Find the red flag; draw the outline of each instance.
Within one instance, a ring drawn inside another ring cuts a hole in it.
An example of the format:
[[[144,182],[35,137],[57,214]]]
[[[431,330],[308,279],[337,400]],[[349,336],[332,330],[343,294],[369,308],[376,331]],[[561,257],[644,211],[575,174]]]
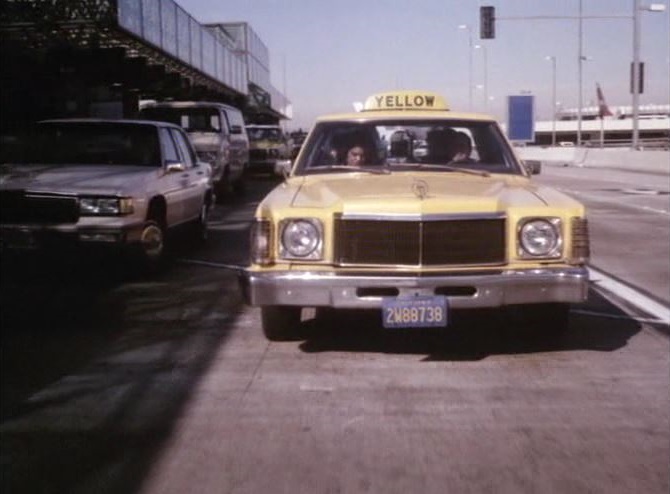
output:
[[[599,118],[603,118],[605,116],[611,116],[614,114],[610,110],[606,102],[600,86],[597,82],[597,96],[599,111]]]

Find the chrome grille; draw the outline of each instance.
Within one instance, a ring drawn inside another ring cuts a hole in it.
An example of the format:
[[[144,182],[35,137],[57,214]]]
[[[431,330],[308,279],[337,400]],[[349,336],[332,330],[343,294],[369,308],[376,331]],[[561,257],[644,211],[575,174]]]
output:
[[[79,205],[76,197],[56,195],[27,193],[21,190],[0,191],[0,223],[5,224],[29,223],[36,224],[76,223],[79,218]]]
[[[419,266],[500,264],[505,262],[505,219],[501,217],[467,218],[408,221],[377,219],[351,219],[336,217],[334,224],[335,250],[334,254],[336,263],[342,265],[396,265]]]

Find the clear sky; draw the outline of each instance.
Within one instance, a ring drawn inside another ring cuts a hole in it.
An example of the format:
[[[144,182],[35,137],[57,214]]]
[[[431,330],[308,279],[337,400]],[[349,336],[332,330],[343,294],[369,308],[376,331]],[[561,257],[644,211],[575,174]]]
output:
[[[579,16],[580,0],[341,0],[325,2],[321,0],[175,0],[200,23],[247,21],[269,49],[272,85],[288,96],[293,105],[293,120],[287,124],[288,128],[309,127],[317,115],[353,110],[352,102],[364,100],[371,93],[396,89],[419,89],[436,91],[446,96],[454,109],[469,110],[469,31],[457,26],[469,24],[472,34],[472,56],[472,110],[489,112],[504,122],[507,96],[529,91],[536,96],[537,118],[550,119],[553,73],[549,56],[556,56],[556,99],[563,108],[576,108],[578,101],[578,74],[579,32],[577,19],[527,19],[542,16]],[[629,72],[633,49],[633,0],[581,0],[583,17],[626,16],[621,18],[583,18],[583,89],[582,98],[584,105],[596,102],[596,83],[600,83],[609,106],[630,105]],[[639,103],[669,104],[670,100],[670,14],[667,0],[641,1],[641,5],[666,4],[666,12],[641,12],[641,60],[645,62],[645,87]],[[482,4],[496,7],[496,39],[479,40],[479,8]]]

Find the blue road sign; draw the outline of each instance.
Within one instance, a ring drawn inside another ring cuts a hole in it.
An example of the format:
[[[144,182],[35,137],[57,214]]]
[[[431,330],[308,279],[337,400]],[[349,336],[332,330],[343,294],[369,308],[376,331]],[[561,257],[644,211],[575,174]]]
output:
[[[518,95],[516,96],[508,96],[508,112],[507,131],[508,137],[511,141],[524,142],[531,142],[535,140],[534,131],[534,124],[535,120],[534,109],[534,95]]]

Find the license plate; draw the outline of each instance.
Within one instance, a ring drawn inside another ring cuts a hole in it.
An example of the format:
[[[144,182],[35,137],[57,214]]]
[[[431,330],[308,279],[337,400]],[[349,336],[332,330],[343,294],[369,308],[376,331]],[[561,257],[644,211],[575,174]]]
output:
[[[13,249],[33,249],[38,248],[34,234],[30,230],[14,229],[7,229],[0,232],[0,243],[4,248]]]
[[[418,296],[409,298],[385,298],[382,302],[382,311],[383,327],[388,328],[429,327],[443,327],[447,325],[447,300],[445,296]]]

